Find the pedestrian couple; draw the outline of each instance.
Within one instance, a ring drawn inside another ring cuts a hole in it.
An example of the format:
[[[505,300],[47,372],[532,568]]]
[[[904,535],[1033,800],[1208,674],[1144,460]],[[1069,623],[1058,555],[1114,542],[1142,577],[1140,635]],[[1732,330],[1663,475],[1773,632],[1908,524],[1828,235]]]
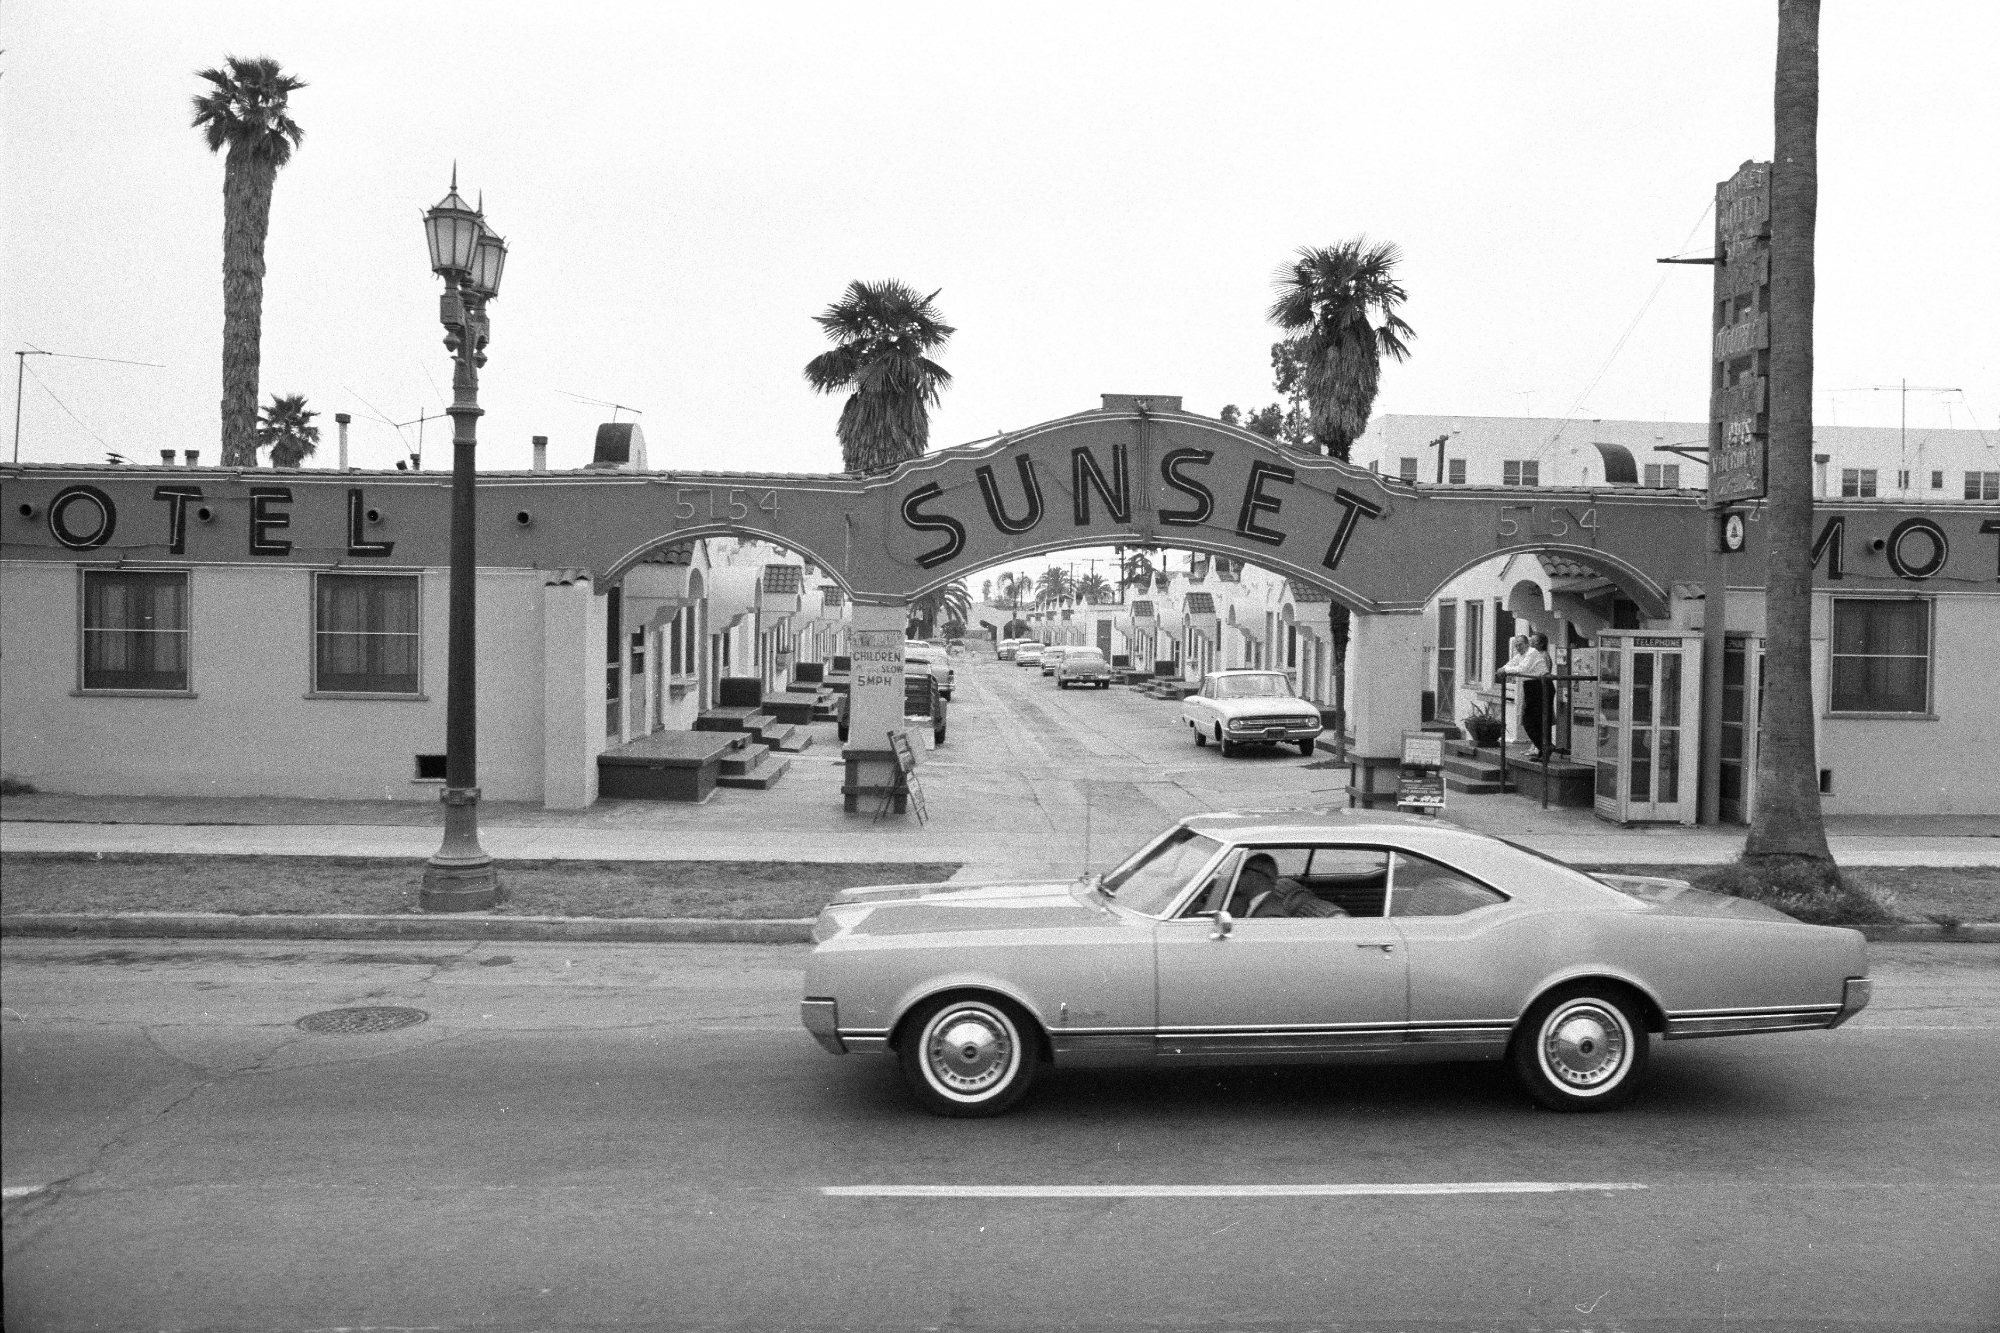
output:
[[[1546,635],[1537,633],[1530,636],[1515,636],[1510,642],[1511,658],[1497,671],[1498,675],[1513,677],[1520,681],[1520,722],[1532,748],[1530,757],[1537,762],[1545,762],[1548,756],[1550,719],[1553,689],[1551,679],[1553,672]]]

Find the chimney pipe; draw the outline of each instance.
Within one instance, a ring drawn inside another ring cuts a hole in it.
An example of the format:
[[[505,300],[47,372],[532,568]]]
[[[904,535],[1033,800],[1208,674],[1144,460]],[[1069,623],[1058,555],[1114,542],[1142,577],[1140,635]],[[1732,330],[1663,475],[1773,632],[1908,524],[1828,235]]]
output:
[[[170,467],[175,464],[175,451],[170,448],[160,450],[163,465]]]
[[[349,469],[348,440],[348,427],[351,421],[351,413],[336,413],[334,419],[338,426],[338,467],[342,472]]]
[[[1818,497],[1825,498],[1828,493],[1828,465],[1830,461],[1830,454],[1817,453],[1813,455],[1815,482],[1815,492]]]
[[[190,449],[184,451],[185,466],[190,467],[194,467],[198,465],[200,454],[200,450]]]
[[[532,436],[533,456],[533,470],[538,473],[548,471],[547,459],[548,437],[544,435]]]

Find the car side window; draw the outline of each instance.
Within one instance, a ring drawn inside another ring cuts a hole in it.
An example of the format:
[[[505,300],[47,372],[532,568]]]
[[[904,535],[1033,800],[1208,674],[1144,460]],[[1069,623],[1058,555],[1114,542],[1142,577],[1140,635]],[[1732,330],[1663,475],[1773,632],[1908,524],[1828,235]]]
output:
[[[1225,857],[1214,873],[1190,899],[1180,915],[1184,918],[1208,916],[1225,906],[1242,861],[1242,855],[1238,853]]]
[[[1314,895],[1339,907],[1352,917],[1380,917],[1385,915],[1390,875],[1390,852],[1381,848],[1346,846],[1322,846],[1313,849],[1302,881]]]
[[[1395,917],[1426,917],[1453,916],[1507,901],[1505,896],[1458,871],[1428,858],[1400,851],[1396,854],[1389,914]]]

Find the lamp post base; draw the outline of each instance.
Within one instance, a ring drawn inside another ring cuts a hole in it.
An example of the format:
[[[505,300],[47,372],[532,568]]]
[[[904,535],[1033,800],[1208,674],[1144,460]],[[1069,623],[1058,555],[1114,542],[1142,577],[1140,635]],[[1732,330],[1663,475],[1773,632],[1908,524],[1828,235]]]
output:
[[[428,912],[456,912],[488,910],[505,898],[491,857],[485,853],[478,842],[476,809],[480,791],[475,788],[447,788],[440,796],[445,808],[444,840],[439,850],[427,863],[417,901],[420,910]]]

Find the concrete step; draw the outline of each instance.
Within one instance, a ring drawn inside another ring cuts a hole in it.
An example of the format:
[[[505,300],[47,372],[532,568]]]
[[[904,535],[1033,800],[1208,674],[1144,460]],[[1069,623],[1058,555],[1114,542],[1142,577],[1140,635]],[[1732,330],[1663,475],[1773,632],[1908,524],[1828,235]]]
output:
[[[1448,790],[1470,794],[1495,794],[1515,791],[1516,787],[1510,783],[1503,784],[1496,779],[1492,780],[1471,779],[1458,776],[1447,769],[1445,775],[1445,785]]]
[[[765,700],[762,708],[782,724],[801,725],[810,724],[817,705],[817,696],[788,695]]]
[[[781,757],[767,751],[749,771],[734,775],[724,773],[717,777],[717,786],[743,789],[766,790],[775,785],[789,768],[792,760],[788,757]]]
[[[772,728],[766,728],[763,734],[763,743],[770,749],[791,753],[801,752],[811,747],[813,738],[806,727],[782,723]]]
[[[770,746],[754,742],[745,742],[720,760],[719,776],[740,777],[750,773],[761,763],[770,752]]]
[[[774,724],[775,720],[770,713],[748,706],[725,706],[710,709],[698,715],[693,729],[699,731],[737,731],[759,733],[763,727]]]

